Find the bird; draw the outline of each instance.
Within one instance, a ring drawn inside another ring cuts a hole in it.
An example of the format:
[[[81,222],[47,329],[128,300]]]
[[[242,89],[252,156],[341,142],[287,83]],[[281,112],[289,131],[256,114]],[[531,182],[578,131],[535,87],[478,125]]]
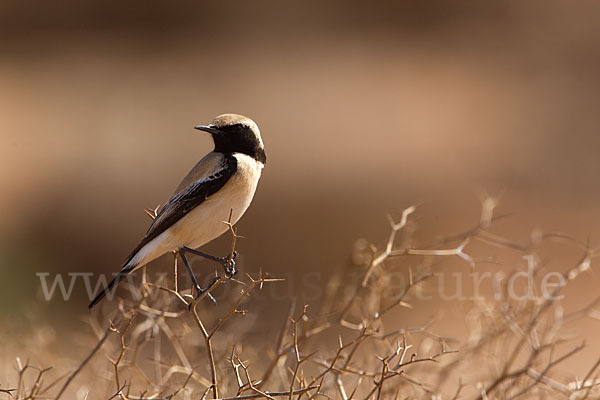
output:
[[[91,309],[97,304],[126,276],[168,252],[175,252],[181,257],[193,282],[197,298],[205,291],[199,285],[190,266],[186,253],[198,255],[222,264],[227,276],[231,277],[236,273],[235,264],[235,257],[216,257],[196,250],[224,233],[230,228],[224,221],[229,221],[232,225],[238,222],[252,202],[262,171],[266,163],[266,155],[259,128],[252,119],[236,114],[223,114],[218,116],[208,125],[194,126],[195,129],[209,133],[214,143],[214,149],[204,157],[191,169],[178,186],[173,196],[160,208],[142,240],[131,252],[116,275],[90,303],[87,308]]]

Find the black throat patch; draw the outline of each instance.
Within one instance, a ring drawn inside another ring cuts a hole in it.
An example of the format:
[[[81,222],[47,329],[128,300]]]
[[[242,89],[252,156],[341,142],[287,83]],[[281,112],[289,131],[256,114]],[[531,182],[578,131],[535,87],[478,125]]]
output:
[[[264,164],[266,163],[266,155],[258,139],[252,130],[244,124],[236,124],[218,128],[220,133],[212,135],[215,145],[214,151],[226,154],[239,153],[245,154]]]

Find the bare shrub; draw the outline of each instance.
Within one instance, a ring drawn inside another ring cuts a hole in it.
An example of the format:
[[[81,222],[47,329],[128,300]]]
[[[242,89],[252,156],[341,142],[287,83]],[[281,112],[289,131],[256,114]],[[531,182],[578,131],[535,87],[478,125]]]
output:
[[[390,218],[390,234],[382,250],[366,242],[358,242],[353,255],[354,264],[339,268],[327,284],[325,297],[317,310],[291,301],[288,315],[280,317],[281,323],[244,308],[252,304],[252,296],[266,285],[277,285],[279,280],[262,272],[232,279],[217,276],[207,292],[197,302],[177,285],[177,262],[175,266],[175,281],[146,282],[145,270],[142,286],[128,286],[132,300],[121,298],[114,314],[90,319],[97,338],[78,365],[64,375],[65,367],[40,369],[17,360],[16,384],[1,390],[6,396],[21,399],[63,398],[154,399],[247,399],[260,398],[315,399],[377,399],[410,398],[449,399],[467,398],[484,399],[553,398],[585,399],[598,396],[598,360],[580,380],[558,371],[560,365],[584,348],[584,344],[563,335],[563,327],[583,318],[595,316],[600,297],[593,297],[585,307],[567,313],[556,297],[584,271],[588,270],[597,252],[588,245],[558,234],[535,232],[527,244],[516,243],[492,232],[497,199],[486,196],[482,201],[481,218],[472,228],[448,237],[432,238],[414,246],[415,223],[410,223],[416,207],[405,209],[398,222]],[[418,326],[395,328],[403,315],[411,312],[420,299],[415,295],[433,275],[434,263],[442,257],[458,257],[469,268],[495,259],[473,257],[468,250],[474,242],[523,254],[531,260],[537,283],[543,278],[544,266],[539,253],[540,246],[557,240],[572,243],[581,256],[577,263],[561,275],[565,285],[555,286],[550,296],[533,292],[533,298],[515,299],[506,283],[495,285],[492,298],[474,301],[467,317],[469,336],[463,341],[445,337],[432,329],[431,321]],[[237,293],[214,307],[210,300],[211,293],[226,285],[235,286]],[[400,291],[389,290],[393,272],[406,277],[406,283]],[[349,279],[350,271],[360,271],[360,280]],[[232,255],[237,236],[232,227]]]

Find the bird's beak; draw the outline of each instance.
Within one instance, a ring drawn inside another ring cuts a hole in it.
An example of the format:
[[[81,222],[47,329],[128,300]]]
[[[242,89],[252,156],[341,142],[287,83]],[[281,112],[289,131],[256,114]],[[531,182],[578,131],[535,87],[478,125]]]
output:
[[[194,129],[195,129],[207,132],[211,134],[212,135],[217,135],[221,133],[218,129],[210,125],[206,126],[202,125],[198,126],[195,126]]]

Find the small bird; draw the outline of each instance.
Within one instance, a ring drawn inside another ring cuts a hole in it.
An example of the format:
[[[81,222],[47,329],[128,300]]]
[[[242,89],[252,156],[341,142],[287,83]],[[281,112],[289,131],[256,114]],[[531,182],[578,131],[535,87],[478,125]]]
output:
[[[125,261],[121,270],[107,286],[88,304],[90,309],[95,305],[124,277],[166,253],[176,251],[182,259],[193,281],[197,299],[204,291],[197,282],[185,253],[196,254],[222,264],[228,277],[235,275],[235,261],[227,257],[215,257],[197,250],[196,249],[218,237],[229,229],[224,220],[234,224],[239,220],[251,203],[266,160],[265,152],[259,129],[255,122],[248,118],[237,114],[224,114],[216,117],[210,125],[194,127],[210,134],[214,142],[214,149],[198,162],[181,182],[172,197],[160,209],[142,240]]]

